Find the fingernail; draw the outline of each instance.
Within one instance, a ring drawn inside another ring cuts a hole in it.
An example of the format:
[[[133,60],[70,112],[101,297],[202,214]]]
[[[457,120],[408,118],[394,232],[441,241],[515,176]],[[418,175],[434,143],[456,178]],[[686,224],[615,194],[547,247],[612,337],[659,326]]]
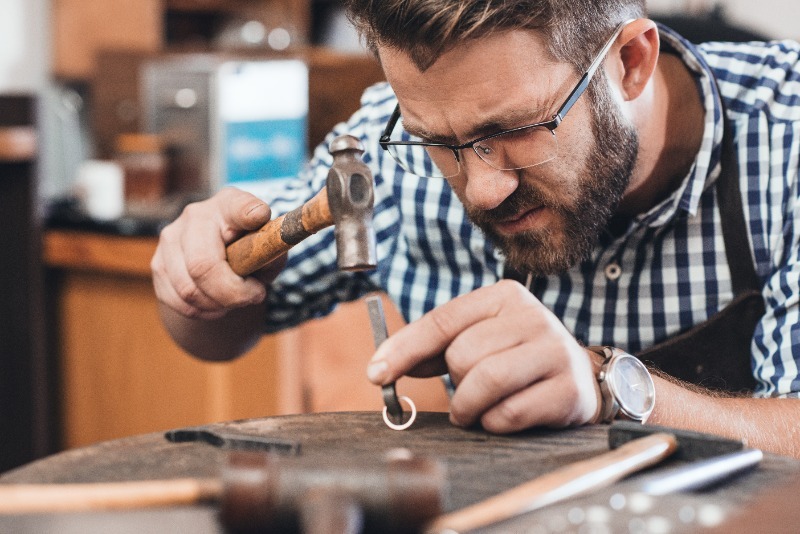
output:
[[[257,215],[263,215],[263,213],[265,213],[267,208],[266,204],[262,203],[258,203],[251,207],[246,211],[246,216],[250,217],[251,216],[256,215],[258,210],[262,211],[263,212]]]
[[[458,427],[462,427],[463,426],[451,412],[449,415],[449,420],[451,424]]]
[[[388,363],[384,360],[380,360],[369,364],[367,370],[367,376],[370,381],[376,384],[382,383],[385,377],[386,373],[388,369]]]

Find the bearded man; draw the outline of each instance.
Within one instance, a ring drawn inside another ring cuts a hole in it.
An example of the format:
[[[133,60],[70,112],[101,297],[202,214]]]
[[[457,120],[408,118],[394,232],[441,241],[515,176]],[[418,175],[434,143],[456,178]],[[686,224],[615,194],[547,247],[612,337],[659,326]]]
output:
[[[378,266],[372,273],[338,272],[332,234],[320,232],[291,251],[285,265],[275,265],[254,277],[238,278],[225,263],[225,245],[243,233],[304,203],[323,186],[332,158],[321,146],[300,178],[263,200],[230,188],[190,208],[163,232],[152,266],[164,322],[178,343],[200,358],[225,359],[243,353],[255,337],[328,313],[338,304],[381,289],[393,299],[409,324],[380,345],[366,372],[374,384],[387,385],[403,375],[432,376],[447,373],[453,386],[451,423],[505,433],[536,426],[559,427],[605,422],[619,417],[731,436],[770,451],[800,456],[800,374],[800,272],[798,159],[800,155],[800,45],[793,42],[691,45],[671,30],[647,19],[643,0],[556,1],[552,0],[349,0],[349,14],[380,61],[388,82],[368,89],[359,112],[332,132],[358,136],[366,148],[364,159],[374,173]]]

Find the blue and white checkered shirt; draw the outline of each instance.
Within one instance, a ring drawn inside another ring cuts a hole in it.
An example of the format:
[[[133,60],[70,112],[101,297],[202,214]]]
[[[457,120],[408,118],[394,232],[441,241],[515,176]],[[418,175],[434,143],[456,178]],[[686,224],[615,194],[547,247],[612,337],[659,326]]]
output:
[[[635,353],[711,317],[732,300],[732,290],[713,181],[719,176],[723,125],[721,95],[733,132],[740,168],[740,185],[757,275],[762,282],[767,311],[753,334],[752,355],[759,396],[800,396],[800,192],[798,162],[800,155],[800,44],[793,42],[691,45],[666,28],[661,28],[662,42],[680,56],[695,76],[706,110],[703,142],[691,171],[673,195],[636,219],[623,236],[603,238],[590,258],[562,275],[536,281],[534,293],[580,341],[589,345],[614,345]],[[333,231],[323,231],[292,249],[286,271],[277,279],[269,297],[268,331],[275,331],[330,312],[338,302],[353,300],[373,290],[383,290],[391,297],[408,322],[455,297],[501,279],[504,260],[482,234],[467,221],[463,207],[444,180],[426,179],[405,173],[378,145],[378,139],[397,101],[388,85],[378,84],[365,92],[361,108],[347,123],[338,125],[298,179],[276,191],[268,200],[276,213],[283,213],[303,203],[324,185],[331,159],[325,148],[334,135],[346,133],[360,137],[366,149],[364,158],[376,177],[374,226],[377,232],[378,269],[367,273],[348,273],[337,270]],[[719,93],[711,80],[716,77]]]

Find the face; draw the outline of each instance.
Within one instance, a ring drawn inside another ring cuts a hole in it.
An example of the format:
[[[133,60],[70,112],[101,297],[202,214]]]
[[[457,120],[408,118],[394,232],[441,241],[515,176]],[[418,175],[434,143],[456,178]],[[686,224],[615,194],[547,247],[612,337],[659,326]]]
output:
[[[562,272],[588,256],[628,185],[637,156],[638,146],[636,132],[620,114],[603,79],[592,84],[556,130],[559,148],[559,157],[549,162],[522,170],[500,171],[491,168],[470,151],[462,151],[461,174],[448,179],[473,222],[505,253],[508,263],[518,269],[540,275]],[[381,50],[381,59],[388,78],[398,97],[406,129],[426,139],[458,144],[495,131],[549,119],[577,81],[578,75],[567,65],[555,63],[544,54],[544,45],[536,33],[514,31],[480,39],[444,55],[425,72],[420,72],[406,56],[395,51]]]

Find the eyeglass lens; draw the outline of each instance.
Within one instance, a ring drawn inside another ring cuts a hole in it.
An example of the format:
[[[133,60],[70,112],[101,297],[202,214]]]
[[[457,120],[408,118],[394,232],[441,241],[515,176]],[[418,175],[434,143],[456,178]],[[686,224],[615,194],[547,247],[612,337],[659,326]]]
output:
[[[541,164],[557,157],[558,147],[557,139],[554,132],[544,127],[533,127],[504,133],[484,140],[473,145],[473,150],[485,163],[498,170],[510,170],[526,168]],[[424,147],[430,157],[430,161],[424,157],[422,147],[410,145],[389,145],[388,149],[393,158],[407,171],[422,177],[451,177],[460,173],[460,163],[453,151],[448,147],[430,146]],[[404,132],[403,141],[413,140],[408,134]],[[466,150],[462,150],[459,158],[467,157]],[[435,165],[431,166],[431,160]]]

